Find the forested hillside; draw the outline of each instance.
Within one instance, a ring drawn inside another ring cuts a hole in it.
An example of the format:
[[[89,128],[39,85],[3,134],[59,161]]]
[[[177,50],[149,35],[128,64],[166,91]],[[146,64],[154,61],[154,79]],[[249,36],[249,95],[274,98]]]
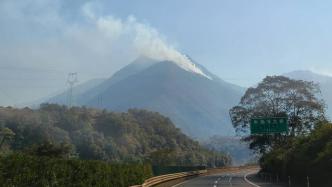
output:
[[[57,144],[63,144],[70,147],[72,157],[76,157],[82,159],[102,160],[116,162],[149,162],[153,164],[164,165],[222,165],[230,162],[228,158],[219,153],[213,153],[202,148],[199,144],[180,132],[169,119],[162,116],[157,113],[143,110],[132,109],[125,113],[119,113],[109,112],[104,110],[90,109],[83,107],[76,107],[68,109],[68,107],[51,104],[43,104],[38,110],[32,110],[28,108],[21,109],[9,108],[0,108],[0,125],[3,132],[8,131],[13,131],[2,147],[3,152],[19,151],[26,150],[34,146],[47,142],[51,142]]]

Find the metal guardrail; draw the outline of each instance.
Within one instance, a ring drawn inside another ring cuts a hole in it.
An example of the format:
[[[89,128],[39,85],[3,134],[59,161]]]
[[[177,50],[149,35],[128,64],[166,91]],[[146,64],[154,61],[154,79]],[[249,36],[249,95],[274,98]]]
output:
[[[141,185],[137,185],[133,186],[130,187],[152,187],[171,181],[183,178],[196,176],[203,175],[209,175],[218,173],[229,172],[234,172],[245,169],[254,169],[258,167],[256,166],[241,166],[239,167],[229,167],[217,168],[213,168],[205,170],[194,171],[177,173],[172,174],[162,175],[150,178],[144,181],[145,182]]]
[[[178,179],[186,177],[196,176],[197,175],[201,175],[207,172],[207,170],[201,170],[197,171],[185,172],[171,174],[163,175],[150,178],[144,181],[145,182],[141,185],[140,185],[130,186],[132,187],[152,187],[156,185],[164,183],[169,181]]]

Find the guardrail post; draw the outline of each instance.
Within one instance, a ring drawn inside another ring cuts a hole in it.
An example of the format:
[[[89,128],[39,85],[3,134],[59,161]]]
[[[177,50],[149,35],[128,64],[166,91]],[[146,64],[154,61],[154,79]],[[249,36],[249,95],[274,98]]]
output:
[[[307,187],[310,187],[309,175],[308,177],[307,175]]]
[[[292,177],[288,176],[288,181],[289,187],[291,187],[291,178]]]

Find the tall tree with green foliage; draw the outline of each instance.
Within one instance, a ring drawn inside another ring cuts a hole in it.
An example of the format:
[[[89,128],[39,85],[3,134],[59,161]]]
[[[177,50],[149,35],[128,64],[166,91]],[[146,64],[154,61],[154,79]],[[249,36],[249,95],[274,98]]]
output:
[[[5,128],[0,128],[0,151],[1,151],[3,146],[6,142],[7,141],[11,140],[15,135],[15,134],[11,129],[4,127]]]
[[[280,134],[272,136],[266,135],[250,135],[245,138],[245,140],[250,141],[250,147],[263,153],[272,146],[278,144],[284,144],[287,139],[286,137],[293,137],[306,134],[313,130],[316,123],[325,119],[324,115],[325,107],[324,102],[318,96],[320,93],[319,85],[314,83],[300,80],[295,80],[282,76],[267,76],[257,87],[248,89],[242,98],[239,104],[231,109],[230,113],[233,125],[238,133],[248,134],[250,119],[264,117],[288,117],[289,130],[289,134]]]

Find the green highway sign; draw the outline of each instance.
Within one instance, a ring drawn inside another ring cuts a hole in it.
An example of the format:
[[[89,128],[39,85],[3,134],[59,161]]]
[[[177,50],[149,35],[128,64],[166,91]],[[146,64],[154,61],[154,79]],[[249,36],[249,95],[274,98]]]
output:
[[[284,133],[288,131],[288,121],[287,117],[273,117],[269,118],[255,118],[251,119],[250,124],[250,128],[251,134],[267,134],[280,133]]]

